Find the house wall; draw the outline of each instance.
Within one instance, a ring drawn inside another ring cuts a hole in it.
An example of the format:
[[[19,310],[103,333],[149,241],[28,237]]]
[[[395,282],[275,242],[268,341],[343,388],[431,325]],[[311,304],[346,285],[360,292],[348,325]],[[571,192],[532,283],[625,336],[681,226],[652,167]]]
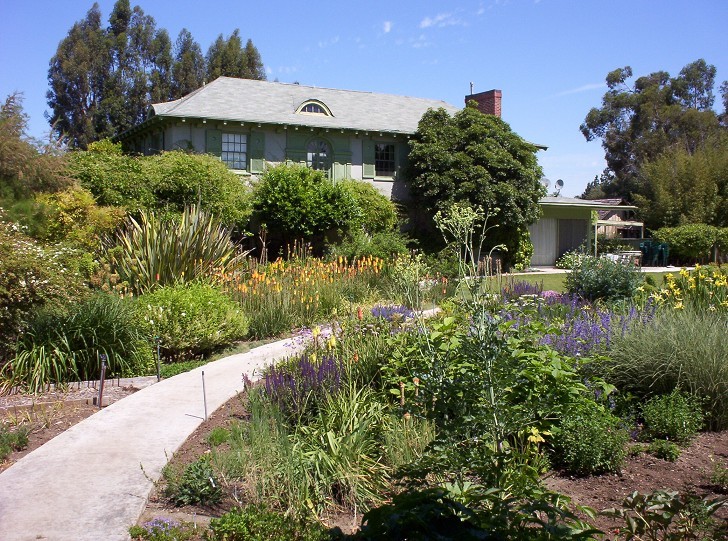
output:
[[[220,154],[222,133],[238,133],[246,135],[248,164],[246,170],[235,170],[240,174],[254,177],[263,171],[266,165],[273,165],[285,162],[306,163],[308,144],[314,139],[325,140],[332,152],[329,175],[333,180],[352,179],[369,181],[381,193],[389,198],[406,200],[408,196],[401,173],[407,159],[408,147],[406,137],[338,130],[327,130],[290,126],[286,128],[279,126],[186,119],[174,122],[166,121],[164,125],[154,127],[125,141],[126,147],[139,153],[152,154],[161,150],[189,150],[194,152]],[[375,177],[374,145],[379,142],[395,144],[396,171],[394,177]]]
[[[534,248],[534,253],[531,260],[531,265],[538,266],[552,266],[560,256],[567,251],[578,248],[585,240],[589,246],[593,241],[592,217],[590,208],[574,206],[553,206],[543,205],[541,218],[529,227],[529,231]]]

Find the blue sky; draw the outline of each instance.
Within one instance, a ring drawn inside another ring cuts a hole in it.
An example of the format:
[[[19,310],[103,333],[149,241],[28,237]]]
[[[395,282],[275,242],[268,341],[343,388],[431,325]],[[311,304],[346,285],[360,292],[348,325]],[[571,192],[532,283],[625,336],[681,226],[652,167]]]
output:
[[[229,35],[236,27],[259,48],[270,80],[336,88],[371,91],[440,99],[461,107],[472,81],[476,92],[497,88],[503,91],[503,118],[525,139],[550,147],[538,157],[549,180],[564,179],[563,195],[577,195],[605,166],[600,142],[587,143],[578,129],[589,109],[600,104],[607,72],[629,64],[637,76],[664,69],[675,76],[683,66],[701,57],[718,68],[717,83],[728,79],[728,1],[566,0],[381,1],[353,2],[302,2],[226,0],[144,0],[137,2],[174,40],[183,26],[190,30],[205,52],[218,34]],[[48,62],[74,22],[83,18],[93,2],[72,0],[0,0],[0,98],[18,90],[24,93],[31,135],[39,137],[49,130],[44,117]],[[99,1],[105,24],[115,1]]]

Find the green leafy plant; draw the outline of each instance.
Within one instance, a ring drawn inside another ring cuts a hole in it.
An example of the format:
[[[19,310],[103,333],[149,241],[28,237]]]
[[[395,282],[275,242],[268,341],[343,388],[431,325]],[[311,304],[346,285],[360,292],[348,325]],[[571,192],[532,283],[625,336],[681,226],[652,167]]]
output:
[[[269,509],[261,505],[252,505],[241,508],[236,508],[218,518],[213,518],[210,523],[210,541],[265,541],[269,540],[284,541],[322,541],[330,539],[325,530],[320,524],[292,517]]]
[[[219,481],[211,465],[209,458],[205,456],[186,466],[181,474],[169,466],[165,467],[163,473],[167,483],[164,492],[171,502],[178,506],[191,505],[212,505],[220,502],[223,494]]]
[[[28,439],[29,429],[21,426],[16,428],[13,430],[9,430],[3,423],[0,427],[0,462],[4,461],[12,452],[24,449],[28,444]]]
[[[590,301],[602,300],[630,299],[644,278],[636,267],[608,259],[585,256],[574,266],[565,279],[565,287],[568,292],[579,296]]]
[[[0,385],[6,388],[18,386],[29,392],[38,393],[48,384],[82,380],[97,379],[100,374],[102,360],[107,362],[107,377],[131,376],[149,373],[153,362],[152,351],[132,301],[109,294],[99,293],[82,302],[71,305],[63,309],[40,309],[29,323],[29,329],[19,341],[15,359],[0,369]]]
[[[166,286],[140,296],[137,300],[137,306],[145,323],[143,327],[150,339],[155,338],[159,339],[162,358],[166,360],[184,361],[194,357],[207,354],[218,348],[229,344],[246,336],[248,329],[248,320],[237,304],[213,285],[200,282]]]
[[[711,483],[717,487],[723,492],[728,492],[728,466],[722,464],[711,457],[711,461],[713,461],[713,471],[711,472],[710,479]]]
[[[620,420],[600,405],[590,401],[583,401],[564,415],[553,439],[554,456],[556,463],[562,466],[570,473],[578,475],[590,475],[608,472],[618,472],[623,464],[626,455],[627,433],[620,425]]]
[[[726,499],[702,500],[692,495],[678,492],[655,491],[647,494],[635,492],[623,500],[621,508],[614,508],[603,511],[605,515],[623,519],[626,525],[620,528],[618,539],[658,541],[669,539],[677,541],[693,539],[722,539],[726,533],[725,526],[711,517],[727,503]]]
[[[721,229],[710,225],[699,223],[694,223],[671,227],[661,228],[654,232],[654,239],[662,243],[667,243],[670,247],[670,254],[681,261],[691,264],[710,260],[714,246],[721,241]]]
[[[207,437],[207,441],[210,446],[215,447],[219,446],[229,441],[230,437],[230,431],[223,427],[215,427],[209,434]]]
[[[112,271],[137,294],[148,291],[156,287],[200,279],[221,280],[223,275],[241,270],[247,252],[242,252],[231,240],[229,232],[216,217],[193,205],[185,208],[179,220],[163,219],[152,211],[142,211],[139,221],[130,217],[125,230],[116,237],[119,250],[110,252]]]
[[[650,437],[684,443],[689,442],[703,426],[704,418],[699,401],[694,397],[682,393],[676,389],[670,394],[656,396],[647,401],[642,408],[642,413],[647,433]]]
[[[681,450],[679,446],[673,442],[661,439],[657,439],[649,443],[648,452],[656,457],[667,461],[674,462],[678,459],[681,453]]]

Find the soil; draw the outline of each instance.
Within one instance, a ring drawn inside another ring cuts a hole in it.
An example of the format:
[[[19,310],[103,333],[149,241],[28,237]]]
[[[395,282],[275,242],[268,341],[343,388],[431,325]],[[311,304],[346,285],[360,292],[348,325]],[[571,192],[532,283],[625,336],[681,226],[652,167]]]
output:
[[[548,488],[571,497],[573,503],[599,510],[620,506],[623,499],[634,491],[647,492],[660,489],[693,493],[700,497],[717,498],[725,495],[718,486],[711,485],[710,478],[716,463],[728,468],[728,431],[716,433],[702,433],[684,450],[676,462],[668,462],[644,453],[628,458],[621,473],[581,478],[571,477],[555,471],[544,480]],[[0,466],[1,470],[81,420],[98,411],[92,400],[97,394],[96,388],[82,388],[67,392],[31,397],[20,395],[0,397],[0,420],[11,429],[18,424],[30,428],[29,445],[25,450],[15,452]],[[164,481],[160,481],[153,491],[139,524],[161,517],[196,523],[204,530],[211,518],[220,516],[239,503],[235,497],[243,486],[223,481],[227,494],[221,503],[213,507],[199,507],[195,506],[175,507],[164,497]],[[209,416],[170,459],[170,468],[179,472],[188,464],[212,450],[207,436],[217,427],[225,428],[248,417],[243,398],[239,396],[232,399]],[[349,515],[326,516],[326,523],[351,533],[361,518]],[[139,389],[134,387],[110,386],[104,390],[104,402],[120,400]],[[621,524],[614,519],[600,516],[593,523],[605,532],[612,532]],[[723,507],[716,516],[723,520],[728,520],[728,508]]]

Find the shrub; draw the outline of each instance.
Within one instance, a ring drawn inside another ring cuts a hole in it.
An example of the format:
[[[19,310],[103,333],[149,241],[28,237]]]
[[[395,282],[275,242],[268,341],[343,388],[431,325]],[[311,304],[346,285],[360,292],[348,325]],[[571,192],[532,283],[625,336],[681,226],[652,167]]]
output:
[[[570,294],[578,295],[585,299],[592,301],[599,299],[604,300],[611,300],[628,298],[632,297],[643,278],[640,272],[632,265],[624,264],[604,258],[597,258],[586,256],[567,275],[565,282],[565,287]]]
[[[230,238],[230,232],[212,215],[194,205],[185,209],[179,221],[164,220],[152,212],[142,212],[140,221],[130,218],[125,230],[117,236],[118,250],[111,253],[112,270],[118,274],[121,280],[130,286],[135,293],[145,292],[155,287],[203,278],[212,279],[239,270],[246,254],[240,252]]]
[[[103,357],[107,362],[107,377],[131,376],[149,373],[153,364],[152,349],[141,329],[141,323],[132,302],[109,294],[100,293],[87,300],[62,309],[42,309],[30,320],[29,329],[19,341],[15,359],[0,371],[0,380],[5,387],[19,386],[29,392],[38,393],[48,384],[99,378]]]
[[[222,224],[242,230],[245,226],[251,213],[251,189],[218,158],[207,154],[196,154],[180,151],[171,151],[133,159],[141,160],[143,180],[150,185],[156,199],[155,208],[173,209],[182,213],[186,207],[197,204],[216,216]]]
[[[613,338],[608,355],[603,364],[606,379],[616,385],[621,391],[630,392],[640,398],[646,398],[657,393],[668,394],[678,387],[700,400],[707,415],[707,421],[711,429],[720,430],[728,427],[728,350],[725,345],[726,316],[719,313],[686,308],[682,310],[659,310],[650,324],[634,326],[630,332]]]
[[[357,218],[352,225],[361,228],[367,233],[371,235],[378,233],[391,232],[397,223],[397,209],[395,204],[388,198],[380,193],[371,183],[354,180],[347,180],[340,183],[351,195],[359,210]]]
[[[580,264],[583,259],[589,256],[580,250],[566,251],[555,263],[556,268],[561,269],[572,269]]]
[[[48,304],[59,304],[77,299],[84,290],[80,276],[64,266],[61,261],[63,255],[62,251],[45,248],[24,233],[24,228],[16,223],[3,221],[3,210],[0,208],[0,363],[10,357],[15,348],[15,340],[22,331],[32,309]]]
[[[209,458],[205,456],[186,466],[182,473],[175,472],[172,467],[166,466],[163,473],[167,483],[164,492],[171,502],[178,506],[191,505],[209,505],[219,503],[222,498],[222,490],[219,482],[211,466]]]
[[[305,239],[315,242],[317,250],[326,234],[339,230],[348,230],[352,223],[359,219],[359,209],[353,196],[342,184],[334,184],[325,177],[323,173],[304,166],[281,164],[266,171],[256,186],[254,196],[254,213],[256,222],[265,226],[274,249],[292,244],[297,239]]]
[[[619,471],[625,459],[628,436],[625,430],[620,427],[620,420],[595,402],[584,401],[565,414],[555,435],[553,443],[556,462],[570,473],[578,475],[589,475]]]
[[[395,231],[381,231],[370,234],[360,229],[352,231],[340,242],[329,247],[330,254],[335,257],[342,256],[349,260],[353,260],[365,257],[376,257],[382,259],[389,259],[407,253],[409,240],[405,235]]]
[[[210,523],[210,541],[266,541],[270,540],[283,541],[322,541],[329,538],[323,526],[276,512],[268,509],[261,505],[252,505],[241,508],[236,508],[218,518],[213,518]]]
[[[37,205],[36,218],[40,223],[39,230],[35,232],[36,236],[44,241],[53,243],[66,242],[92,252],[98,251],[101,247],[103,239],[114,231],[123,221],[125,213],[120,207],[103,207],[98,205],[89,191],[79,186],[74,186],[63,191],[51,194],[40,194],[36,196]]]
[[[658,458],[668,461],[673,462],[677,460],[681,454],[681,450],[679,446],[673,442],[661,439],[656,439],[649,444],[648,448],[648,452]]]
[[[650,437],[675,441],[682,443],[688,443],[704,425],[704,418],[699,401],[692,397],[676,390],[668,395],[655,396],[645,403],[642,409],[642,414],[647,432]]]
[[[250,213],[250,200],[249,191],[237,175],[232,172],[218,159],[213,156],[187,153],[179,151],[165,152],[151,156],[130,156],[122,154],[121,146],[106,140],[90,144],[88,151],[70,152],[69,165],[69,174],[92,192],[100,205],[120,206],[135,212],[141,209],[180,213],[187,207],[196,203],[214,213],[225,225],[243,227]]]
[[[146,323],[145,328],[150,338],[159,337],[162,354],[167,360],[184,361],[196,356],[208,354],[218,348],[232,343],[245,337],[248,329],[248,319],[233,300],[212,285],[203,283],[191,283],[163,287],[138,297],[137,305]]]
[[[697,224],[687,224],[675,227],[669,227],[661,228],[653,233],[653,237],[656,241],[669,244],[670,254],[679,260],[688,263],[708,261],[712,256],[712,248],[719,243],[722,236],[721,229],[710,225],[695,223]]]

